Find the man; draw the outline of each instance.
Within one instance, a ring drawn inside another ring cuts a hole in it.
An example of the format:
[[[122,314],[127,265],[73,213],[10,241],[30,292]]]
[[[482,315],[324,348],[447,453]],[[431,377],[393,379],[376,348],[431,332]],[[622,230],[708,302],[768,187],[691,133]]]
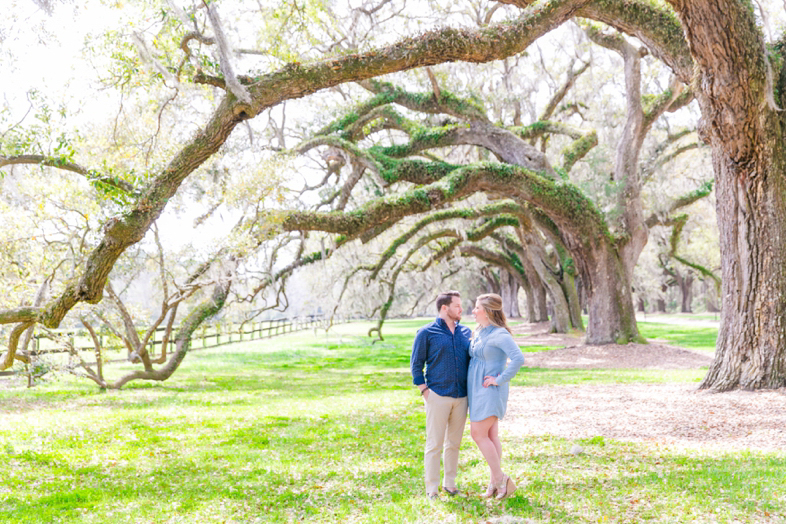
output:
[[[419,388],[426,405],[426,441],[424,457],[426,493],[431,500],[438,498],[440,471],[440,452],[443,448],[444,476],[442,487],[451,496],[458,494],[456,484],[459,450],[467,415],[467,377],[469,361],[470,329],[459,324],[463,310],[459,292],[448,291],[439,294],[436,303],[438,319],[417,331],[411,357],[411,371],[414,384]],[[422,372],[425,364],[426,375]]]

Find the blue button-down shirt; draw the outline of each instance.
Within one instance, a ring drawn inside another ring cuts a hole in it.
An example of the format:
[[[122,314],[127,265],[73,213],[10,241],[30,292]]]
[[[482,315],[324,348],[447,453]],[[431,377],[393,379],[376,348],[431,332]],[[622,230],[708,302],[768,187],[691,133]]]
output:
[[[459,398],[467,396],[467,376],[470,357],[469,352],[471,329],[456,323],[455,330],[452,334],[446,322],[438,317],[434,322],[425,326],[418,331],[414,341],[411,359],[411,370],[414,385],[427,384],[428,388],[441,396]],[[425,377],[423,370],[425,364],[426,372]]]

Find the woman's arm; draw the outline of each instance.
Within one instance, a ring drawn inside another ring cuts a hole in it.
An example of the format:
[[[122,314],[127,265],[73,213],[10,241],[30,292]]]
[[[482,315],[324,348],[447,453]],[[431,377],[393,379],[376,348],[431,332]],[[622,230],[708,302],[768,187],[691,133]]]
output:
[[[496,385],[500,385],[510,381],[517,373],[523,365],[525,361],[523,354],[511,335],[505,331],[498,335],[498,340],[495,341],[497,346],[506,354],[510,361],[502,373],[495,379]]]

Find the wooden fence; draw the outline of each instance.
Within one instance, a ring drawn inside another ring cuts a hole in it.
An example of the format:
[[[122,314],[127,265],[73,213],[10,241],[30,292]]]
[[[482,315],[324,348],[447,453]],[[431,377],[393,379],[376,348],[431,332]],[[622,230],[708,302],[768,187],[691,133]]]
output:
[[[211,348],[228,344],[269,338],[314,328],[326,328],[329,321],[324,315],[309,315],[304,317],[283,318],[241,323],[233,323],[227,322],[202,325],[191,337],[191,350]],[[69,344],[79,351],[95,352],[95,348],[91,337],[85,329],[61,329],[52,331],[60,336],[67,339]],[[45,335],[36,334],[31,342],[31,355],[36,356],[48,354],[65,353],[69,351],[64,345]],[[126,350],[126,346],[115,336],[101,329],[97,333],[102,350],[119,351]],[[165,327],[158,327],[148,344],[148,350],[152,357],[160,355]],[[174,334],[178,331],[174,329],[168,344],[168,354],[175,350]],[[333,318],[333,324],[346,323],[347,319]],[[0,376],[16,374],[12,371],[0,372]],[[141,330],[139,334],[140,338],[146,330]]]

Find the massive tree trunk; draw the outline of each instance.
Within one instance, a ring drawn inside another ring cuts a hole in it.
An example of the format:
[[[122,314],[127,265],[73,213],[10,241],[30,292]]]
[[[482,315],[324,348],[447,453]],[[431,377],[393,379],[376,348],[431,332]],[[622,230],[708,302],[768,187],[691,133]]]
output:
[[[679,17],[679,28],[663,9],[651,3],[609,0],[588,4],[579,14],[603,21],[639,38],[685,82],[695,87],[703,118],[702,136],[712,149],[722,265],[722,310],[716,357],[700,387],[713,390],[776,388],[786,385],[786,234],[786,205],[785,199],[786,152],[783,133],[784,113],[777,108],[773,93],[779,94],[778,104],[783,108],[786,101],[786,78],[784,71],[783,35],[777,48],[778,58],[770,61],[762,32],[757,26],[751,2],[740,0],[667,0]],[[504,0],[519,5],[529,5],[527,0]],[[691,63],[684,50],[684,41],[688,44]]]
[[[680,17],[696,66],[696,84],[700,86],[699,101],[704,119],[703,134],[711,146],[716,179],[717,207],[722,265],[722,295],[724,300],[715,359],[700,387],[716,390],[774,388],[786,386],[786,237],[783,233],[786,228],[786,152],[783,140],[784,117],[774,107],[772,78],[778,79],[782,105],[785,79],[780,69],[772,74],[772,64],[765,55],[765,44],[749,2],[726,0],[672,0],[672,4]]]
[[[593,249],[577,259],[583,281],[587,284],[589,317],[585,340],[589,344],[603,344],[611,342],[622,344],[640,340],[636,322],[631,290],[628,281],[624,264],[613,246],[606,242],[602,241],[594,245]]]
[[[722,264],[722,290],[723,304],[715,359],[700,387],[721,390],[739,387],[745,389],[776,388],[786,385],[786,275],[786,216],[783,138],[779,133],[771,133],[766,142],[758,144],[757,155],[746,165],[739,165],[725,154],[714,153],[717,177],[717,210],[719,222]]]

